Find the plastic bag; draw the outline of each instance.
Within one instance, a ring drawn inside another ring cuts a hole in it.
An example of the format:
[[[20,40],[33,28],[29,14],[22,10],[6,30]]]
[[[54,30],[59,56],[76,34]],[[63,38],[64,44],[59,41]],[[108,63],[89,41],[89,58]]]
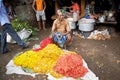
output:
[[[19,32],[16,33],[20,36],[21,39],[25,39],[29,37],[32,33],[32,30],[26,30],[25,28]]]
[[[22,28],[24,29],[19,32],[17,32],[18,35],[22,40],[27,38],[32,34],[32,30],[27,30],[24,28]],[[7,33],[7,42],[10,43],[15,43],[17,42],[13,40],[11,36]]]

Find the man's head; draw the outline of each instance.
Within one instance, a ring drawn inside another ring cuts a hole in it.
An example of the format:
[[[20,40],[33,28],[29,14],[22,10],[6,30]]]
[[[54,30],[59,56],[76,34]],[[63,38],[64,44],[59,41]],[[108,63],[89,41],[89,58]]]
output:
[[[61,21],[64,17],[62,11],[60,9],[58,10],[57,11],[58,17]]]
[[[58,15],[62,15],[62,13],[60,9],[58,9],[57,12]]]

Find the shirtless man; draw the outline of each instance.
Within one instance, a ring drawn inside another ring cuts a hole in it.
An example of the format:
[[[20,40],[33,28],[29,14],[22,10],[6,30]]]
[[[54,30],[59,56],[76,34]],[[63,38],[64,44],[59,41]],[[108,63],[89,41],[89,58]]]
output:
[[[56,35],[57,38],[59,38],[59,34],[55,34],[57,33],[61,33],[62,37],[65,41],[64,45],[63,46],[66,50],[66,47],[69,43],[71,39],[71,35],[70,34],[71,30],[69,24],[64,18],[63,14],[62,14],[61,10],[57,10],[58,18],[53,22],[52,31],[52,36],[53,40]],[[55,36],[53,36],[54,34]]]

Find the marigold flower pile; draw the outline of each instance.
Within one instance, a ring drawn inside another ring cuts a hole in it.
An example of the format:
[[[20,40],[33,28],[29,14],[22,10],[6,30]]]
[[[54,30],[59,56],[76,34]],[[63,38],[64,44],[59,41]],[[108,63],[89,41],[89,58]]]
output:
[[[44,74],[49,73],[53,76],[57,78],[62,77],[62,75],[58,74],[53,70],[53,66],[55,65],[57,60],[61,54],[64,54],[64,51],[59,48],[59,47],[54,44],[48,44],[45,48],[36,52],[37,51],[30,50],[23,53],[19,55],[14,58],[14,63],[18,66],[26,67],[31,69],[35,72],[41,73]]]
[[[76,71],[74,71],[75,67],[77,71],[79,69],[80,70],[83,70],[78,66],[82,66],[82,61],[82,57],[74,55],[73,55],[72,54],[77,54],[78,53],[68,51],[68,52],[65,51],[61,49],[57,46],[54,44],[48,44],[46,47],[41,50],[37,51],[30,50],[22,53],[17,56],[13,59],[15,65],[20,66],[27,68],[29,68],[34,72],[44,74],[50,73],[53,77],[58,78],[60,78],[64,76],[70,76],[76,78],[76,77],[80,77],[80,75],[78,75],[81,72],[79,71],[79,73]],[[73,70],[70,72],[74,72],[74,74],[70,73],[70,75],[67,75],[69,74],[65,71],[68,70],[66,71],[70,70],[71,69]],[[71,57],[67,56],[68,57],[64,57],[65,53],[66,55],[69,54],[71,55],[73,56]],[[74,56],[74,63],[73,65],[71,58],[72,60]],[[87,71],[87,70],[85,71],[81,71],[85,74]],[[63,69],[64,68],[65,68],[68,67],[68,69]],[[62,72],[62,74],[60,70],[62,69]],[[66,66],[64,67],[62,68],[62,66]],[[77,75],[78,76],[75,76],[73,75]],[[77,57],[78,59],[78,60],[76,59]],[[77,66],[75,65],[76,63],[77,65]],[[71,68],[74,67],[74,69]],[[69,61],[66,60],[68,59]],[[79,62],[80,60],[81,62]],[[71,62],[71,66],[70,64]],[[79,64],[81,65],[78,65]],[[74,76],[71,76],[72,75]]]

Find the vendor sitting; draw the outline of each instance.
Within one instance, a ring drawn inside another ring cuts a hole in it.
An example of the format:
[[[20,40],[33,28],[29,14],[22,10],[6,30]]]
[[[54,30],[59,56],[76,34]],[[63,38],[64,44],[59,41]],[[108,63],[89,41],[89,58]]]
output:
[[[66,20],[67,19],[64,19],[63,15],[61,11],[62,10],[57,10],[58,17],[57,18],[53,23],[52,30],[52,35],[51,36],[53,40],[56,44],[59,44],[57,45],[65,49],[66,49],[67,44],[68,45],[71,40],[71,35],[70,34],[71,30],[69,24]]]

